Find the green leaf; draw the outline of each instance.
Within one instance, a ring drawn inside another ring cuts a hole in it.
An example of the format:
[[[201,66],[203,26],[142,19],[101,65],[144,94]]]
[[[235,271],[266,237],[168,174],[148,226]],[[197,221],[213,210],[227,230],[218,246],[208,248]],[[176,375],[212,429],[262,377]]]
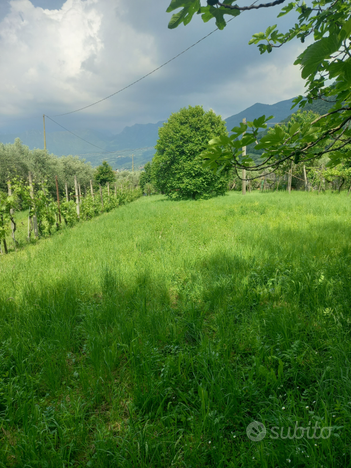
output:
[[[240,123],[240,127],[233,127],[231,130],[231,132],[237,134],[235,135],[239,136],[245,132],[247,131],[247,125],[246,125],[241,122]]]
[[[346,39],[347,38],[350,36],[351,32],[351,18],[349,18],[347,22],[343,24],[342,30],[345,31],[346,35]]]
[[[268,146],[272,146],[283,143],[285,137],[285,133],[282,129],[282,128],[277,125],[278,126],[274,127],[273,131],[262,137],[259,143],[255,148],[258,149],[263,149]]]
[[[183,7],[187,10],[199,10],[201,6],[201,4],[200,0],[172,0],[169,6],[166,11],[167,12],[171,12],[175,10],[176,9]]]
[[[252,38],[249,42],[249,46],[250,45],[254,43],[256,43],[255,44],[262,40],[264,40],[266,37],[264,33],[262,32],[259,33],[253,34]]]
[[[177,27],[182,21],[185,25],[190,22],[194,14],[200,10],[201,6],[200,0],[172,0],[172,1],[167,10],[168,13],[176,9],[183,7],[181,11],[173,15],[168,25],[168,29],[173,29]]]
[[[263,127],[267,121],[272,119],[275,117],[273,116],[269,116],[267,119],[265,115],[262,116],[257,119],[254,119],[253,124],[255,128],[263,128]]]
[[[218,145],[220,142],[220,137],[216,137],[212,139],[208,142],[208,145]]]
[[[277,17],[281,17],[285,15],[291,11],[294,8],[295,4],[293,3],[291,3],[289,4],[283,8],[282,9],[282,10]]]
[[[174,29],[180,25],[178,24],[181,24],[183,20],[186,15],[186,10],[184,9],[179,12],[173,15],[168,25],[169,30],[170,29]]]
[[[305,79],[311,75],[315,74],[323,61],[331,56],[335,52],[340,48],[341,41],[338,35],[333,35],[322,39],[310,45],[299,57],[294,64],[301,64],[302,68],[301,76]]]
[[[300,159],[301,153],[300,151],[296,151],[294,159],[294,163],[297,164],[298,164]]]
[[[299,129],[300,125],[300,123],[298,122],[296,122],[292,124],[289,130],[289,135],[292,136],[293,136],[298,129]]]
[[[267,38],[269,37],[272,32],[276,29],[277,25],[272,25],[274,26],[269,26],[266,31],[265,36]]]

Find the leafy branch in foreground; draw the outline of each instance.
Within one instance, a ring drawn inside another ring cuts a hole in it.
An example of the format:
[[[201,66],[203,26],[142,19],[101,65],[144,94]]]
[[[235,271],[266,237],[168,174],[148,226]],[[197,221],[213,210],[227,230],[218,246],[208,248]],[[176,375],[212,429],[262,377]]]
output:
[[[242,157],[242,147],[257,141],[258,130],[266,128],[267,120],[265,116],[234,128],[230,137],[223,136],[211,140],[203,153],[205,165],[219,172],[228,166],[233,166],[236,171],[244,168],[249,171],[266,170],[275,170],[287,160],[307,162],[328,155],[330,159],[329,165],[336,165],[349,156],[345,149],[351,142],[351,47],[350,43],[351,31],[351,0],[314,0],[310,7],[301,1],[293,1],[284,7],[278,17],[294,11],[298,13],[298,21],[285,33],[278,32],[277,25],[270,26],[266,31],[255,34],[249,43],[258,45],[260,53],[272,52],[273,48],[282,46],[295,38],[304,43],[306,38],[310,36],[315,40],[297,58],[293,64],[301,66],[301,76],[306,82],[306,95],[297,97],[294,104],[301,108],[317,99],[332,101],[334,104],[328,112],[311,122],[300,122],[290,128],[288,134],[278,125],[258,142],[254,149],[263,150],[262,163],[252,167],[252,160],[249,156]],[[222,29],[226,26],[225,15],[238,16],[242,9],[232,0],[226,0],[222,3],[209,0],[207,6],[201,6],[200,0],[172,0],[167,12],[182,8],[181,12],[174,14],[168,27],[173,28],[181,23],[188,24],[195,13],[201,14],[204,22],[214,17],[218,28]]]

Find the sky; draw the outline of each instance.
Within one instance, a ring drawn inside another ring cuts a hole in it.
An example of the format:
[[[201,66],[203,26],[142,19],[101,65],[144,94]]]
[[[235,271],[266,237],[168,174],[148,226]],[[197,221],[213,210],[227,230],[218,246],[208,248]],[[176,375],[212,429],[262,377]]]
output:
[[[165,12],[171,0],[0,0],[0,133],[17,133],[27,130],[42,130],[42,115],[46,114],[71,131],[84,128],[115,133],[119,133],[125,126],[167,120],[170,114],[190,105],[202,105],[205,110],[211,109],[225,118],[237,113],[256,103],[272,104],[303,93],[304,87],[299,68],[292,64],[306,46],[297,41],[289,43],[270,54],[260,55],[256,45],[247,45],[252,35],[275,23],[284,33],[295,19],[289,15],[276,19],[281,7],[268,8],[243,13],[228,24],[224,30],[216,32],[178,58],[130,88],[86,110],[65,116],[57,116],[86,106],[115,92],[158,67],[215,29],[214,19],[206,23],[196,14],[190,24],[171,30],[167,27],[172,14]],[[47,119],[47,132],[61,129]],[[250,0],[239,0],[241,6],[251,4]]]

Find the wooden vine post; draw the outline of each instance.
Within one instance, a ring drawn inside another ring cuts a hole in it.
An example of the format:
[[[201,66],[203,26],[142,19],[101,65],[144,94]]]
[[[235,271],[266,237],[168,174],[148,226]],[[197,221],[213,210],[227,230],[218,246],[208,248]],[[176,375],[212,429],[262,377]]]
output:
[[[104,207],[103,200],[102,189],[101,184],[99,184],[100,196],[102,208]]]
[[[288,174],[288,185],[287,187],[288,193],[291,193],[292,177],[292,168],[293,164],[291,161],[291,167]]]
[[[304,182],[305,187],[305,191],[308,191],[308,182],[307,178],[306,169],[305,165],[303,165]]]
[[[93,187],[92,180],[90,180],[90,183],[91,195],[94,202],[94,192]]]
[[[75,193],[76,201],[76,206],[77,216],[79,220],[80,218],[80,211],[79,200],[78,189],[78,185],[76,176],[74,176]]]
[[[2,240],[3,241],[4,253],[7,254],[8,252],[7,246],[6,239],[4,236]],[[4,224],[3,213],[0,213],[0,217],[1,225],[3,226]],[[0,241],[0,253],[2,253],[1,246],[1,238]]]
[[[246,170],[244,169],[242,169],[242,194],[245,195],[246,193]],[[246,155],[246,146],[242,147],[242,156],[245,157]],[[243,124],[246,124],[246,118],[243,118]],[[246,132],[244,132],[243,135],[244,136]]]
[[[38,230],[37,217],[35,211],[35,205],[33,201],[33,207],[32,207],[31,207],[29,216],[28,221],[28,241],[30,240],[31,232],[31,228],[33,224],[34,234],[37,239],[39,235]],[[34,200],[34,192],[31,172],[29,172],[29,176],[28,177],[29,181],[30,195],[31,199]],[[33,213],[31,217],[31,214],[32,208],[33,208]]]
[[[322,183],[324,171],[324,165],[322,165],[321,171],[319,173],[319,180],[318,195],[319,195],[322,188]]]
[[[56,188],[57,199],[58,209],[58,216],[59,224],[61,224],[61,217],[60,202],[59,193],[58,182],[58,178],[56,174],[55,178]]]
[[[14,220],[14,209],[12,208],[10,209],[11,227],[11,233],[15,246],[15,250],[16,248],[17,242],[15,237],[16,225],[15,221]],[[11,183],[12,182],[8,181],[8,195],[11,196],[12,196],[12,192]]]

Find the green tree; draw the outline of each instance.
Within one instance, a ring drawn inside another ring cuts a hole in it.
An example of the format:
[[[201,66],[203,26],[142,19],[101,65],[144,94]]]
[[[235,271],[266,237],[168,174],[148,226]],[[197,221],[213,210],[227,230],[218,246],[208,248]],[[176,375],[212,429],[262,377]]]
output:
[[[205,112],[201,106],[183,108],[178,112],[171,115],[166,123],[159,130],[159,138],[156,145],[156,153],[152,162],[152,171],[156,186],[161,192],[174,199],[203,198],[224,194],[227,186],[227,177],[214,174],[210,170],[203,168],[200,154],[204,149],[208,140],[213,137],[227,134],[224,121],[212,111]]]
[[[81,185],[87,185],[94,176],[94,172],[90,163],[86,163],[84,159],[81,159],[77,156],[66,156],[58,157],[43,150],[39,149],[30,150],[26,145],[23,144],[18,137],[13,144],[0,144],[0,189],[7,193],[7,180],[11,180],[16,177],[26,180],[30,171],[35,182],[41,186],[45,180],[46,189],[52,196],[56,196],[56,189],[55,176],[58,176],[59,191],[63,194],[65,193],[65,183],[67,183],[70,191],[74,188],[74,176],[76,176]]]
[[[107,162],[108,161],[104,161],[101,165],[96,168],[95,173],[95,181],[103,186],[107,184],[108,182],[110,183],[115,182],[116,178],[112,168]]]
[[[288,135],[277,125],[272,132],[262,137],[256,146],[256,150],[263,150],[263,162],[250,170],[252,159],[248,156],[242,159],[242,147],[256,142],[259,131],[267,127],[266,122],[270,119],[265,116],[234,128],[231,136],[226,139],[212,139],[204,152],[205,165],[215,171],[226,166],[234,167],[236,171],[244,168],[250,171],[263,170],[275,170],[287,160],[308,162],[328,154],[331,164],[337,164],[345,154],[343,148],[351,142],[351,45],[350,41],[351,29],[351,0],[314,0],[308,6],[302,1],[293,1],[284,6],[279,16],[283,16],[292,12],[298,12],[298,20],[293,19],[289,32],[282,33],[277,30],[277,25],[270,26],[263,32],[255,34],[249,43],[258,45],[260,53],[271,53],[274,48],[279,47],[296,38],[304,43],[306,38],[312,38],[313,42],[298,56],[294,64],[300,66],[302,78],[306,81],[306,95],[298,97],[294,103],[301,108],[317,100],[324,100],[334,103],[328,111],[310,123],[297,122],[292,126]],[[174,28],[181,24],[187,25],[195,13],[201,14],[204,22],[214,18],[219,29],[223,29],[226,25],[225,15],[237,17],[244,11],[270,7],[284,3],[288,0],[278,0],[259,4],[255,2],[249,6],[242,6],[234,0],[226,0],[222,3],[215,0],[208,0],[206,5],[202,5],[200,0],[172,0],[167,10],[169,12],[180,9],[170,20],[169,28]]]
[[[139,183],[141,188],[144,193],[146,184],[152,184],[152,167],[151,162],[147,162],[144,167],[144,171],[141,172],[140,177]]]

